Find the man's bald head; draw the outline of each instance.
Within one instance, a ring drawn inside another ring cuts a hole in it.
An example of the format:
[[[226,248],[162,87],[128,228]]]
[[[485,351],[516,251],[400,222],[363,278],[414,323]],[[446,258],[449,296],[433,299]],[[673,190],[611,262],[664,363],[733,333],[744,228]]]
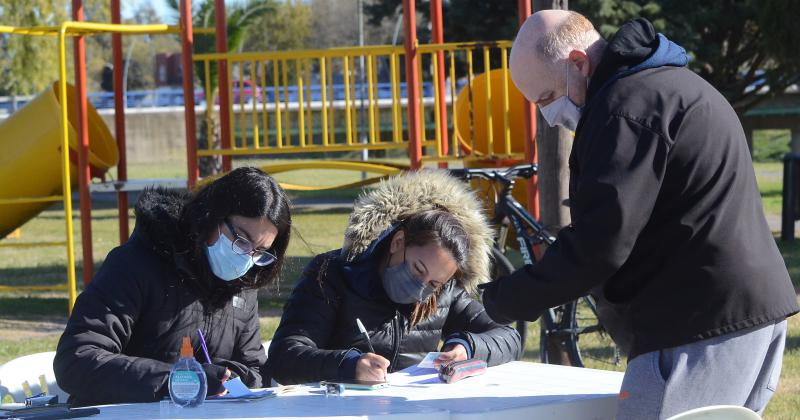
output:
[[[575,12],[560,10],[544,10],[531,15],[522,26],[514,42],[510,56],[510,70],[513,81],[531,102],[545,102],[558,96],[551,97],[547,95],[564,94],[565,81],[563,60],[570,58],[570,53],[575,50],[583,52],[588,57],[590,48],[603,39],[591,23],[583,16]],[[596,57],[590,57],[593,61]]]

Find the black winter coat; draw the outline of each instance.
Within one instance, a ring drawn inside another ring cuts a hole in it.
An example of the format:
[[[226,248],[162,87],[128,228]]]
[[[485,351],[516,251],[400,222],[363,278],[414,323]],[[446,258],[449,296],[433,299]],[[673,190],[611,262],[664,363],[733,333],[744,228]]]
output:
[[[260,340],[257,295],[255,289],[241,292],[221,308],[210,309],[186,283],[192,274],[181,254],[173,252],[178,233],[177,222],[184,197],[174,193],[151,191],[143,194],[136,208],[137,225],[128,243],[112,250],[86,290],[80,294],[58,345],[53,367],[59,386],[71,395],[71,401],[79,405],[158,401],[168,394],[167,385],[170,370],[178,358],[182,337],[190,336],[198,363],[206,362],[197,335],[198,328],[203,331],[213,364],[229,369],[251,387],[262,387],[261,368],[267,358]]]
[[[390,361],[389,372],[400,370],[420,362],[427,352],[437,351],[441,341],[457,336],[471,344],[473,357],[486,360],[490,366],[502,364],[521,357],[521,344],[519,334],[511,327],[498,324],[491,320],[482,306],[452,281],[439,293],[436,313],[412,327],[409,322],[412,306],[394,304],[385,294],[376,266],[376,251],[393,230],[384,233],[367,251],[352,262],[345,261],[339,250],[319,255],[307,267],[285,306],[282,319],[270,346],[268,364],[272,377],[282,384],[287,384],[336,379],[350,379],[340,377],[340,365],[349,349],[354,348],[364,353],[369,352],[368,344],[356,325],[356,317],[362,321],[369,333],[375,352]]]
[[[570,202],[573,225],[560,230],[556,243],[547,250],[540,262],[490,285],[484,292],[484,303],[495,319],[536,319],[544,309],[574,299],[592,290],[610,304],[603,306],[613,315],[600,320],[616,319],[611,332],[626,337],[630,357],[784,319],[798,310],[796,294],[765,217],[745,136],[737,116],[722,94],[686,67],[686,56],[682,49],[656,33],[650,23],[640,18],[624,25],[610,41],[590,83],[587,102],[577,128],[570,159]]]

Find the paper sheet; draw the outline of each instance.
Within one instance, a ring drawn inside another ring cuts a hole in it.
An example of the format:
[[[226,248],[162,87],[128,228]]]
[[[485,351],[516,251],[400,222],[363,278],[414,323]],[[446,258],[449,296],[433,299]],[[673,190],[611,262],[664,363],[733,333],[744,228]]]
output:
[[[419,367],[424,368],[434,368],[434,363],[441,353],[439,352],[429,352],[425,357],[418,365]]]

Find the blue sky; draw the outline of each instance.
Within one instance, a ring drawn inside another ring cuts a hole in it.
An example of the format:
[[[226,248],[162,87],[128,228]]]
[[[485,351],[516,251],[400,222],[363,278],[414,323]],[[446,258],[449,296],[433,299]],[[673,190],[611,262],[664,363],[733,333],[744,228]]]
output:
[[[174,18],[172,10],[167,5],[165,0],[127,0],[122,2],[123,8],[121,12],[124,19],[132,17],[133,13],[137,9],[143,4],[150,3],[162,19],[162,23],[174,23]]]

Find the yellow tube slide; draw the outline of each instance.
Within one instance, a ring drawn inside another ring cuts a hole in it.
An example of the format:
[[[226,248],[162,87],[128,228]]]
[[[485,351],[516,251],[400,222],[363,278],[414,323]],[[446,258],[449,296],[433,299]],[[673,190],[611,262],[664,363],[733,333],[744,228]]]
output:
[[[62,102],[59,96],[58,84],[54,83],[30,102],[0,123],[0,199],[29,198],[62,195],[60,137],[60,109]],[[111,132],[92,105],[88,103],[88,130],[90,145],[90,169],[93,177],[101,177],[118,162],[118,149]],[[4,237],[51,205],[51,201],[38,203],[0,204],[0,238]],[[70,175],[72,185],[77,185],[78,176],[77,167],[77,122],[76,97],[74,87],[68,86],[67,102],[69,119]]]

